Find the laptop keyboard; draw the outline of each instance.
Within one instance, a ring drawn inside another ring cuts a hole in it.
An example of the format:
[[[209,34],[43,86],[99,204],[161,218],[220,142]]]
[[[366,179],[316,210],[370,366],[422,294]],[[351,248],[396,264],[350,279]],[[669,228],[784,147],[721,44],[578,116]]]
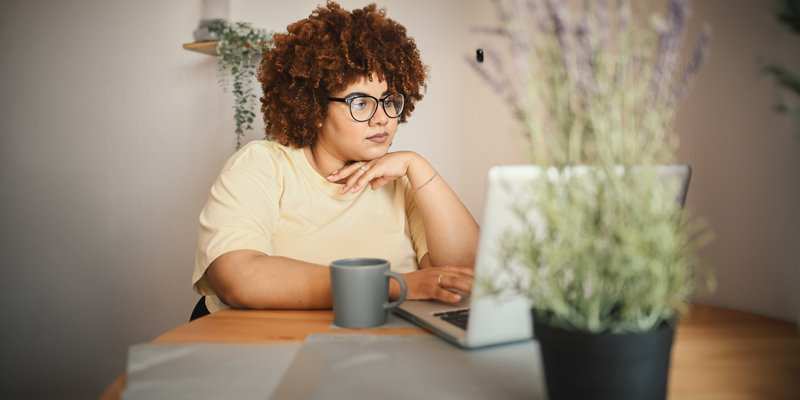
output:
[[[469,309],[460,310],[438,313],[433,315],[462,329],[466,330],[469,316]]]

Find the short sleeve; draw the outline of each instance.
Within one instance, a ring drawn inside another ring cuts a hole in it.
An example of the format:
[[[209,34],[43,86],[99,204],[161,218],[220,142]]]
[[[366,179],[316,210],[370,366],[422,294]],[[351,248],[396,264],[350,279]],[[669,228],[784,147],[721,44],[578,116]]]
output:
[[[411,239],[416,254],[417,264],[421,266],[421,259],[428,253],[428,249],[426,239],[426,235],[422,217],[417,206],[410,184],[406,177],[405,182],[405,202],[408,233]]]
[[[248,167],[246,162],[239,161],[224,169],[212,187],[210,196],[200,215],[195,266],[193,277],[193,289],[201,295],[215,295],[204,273],[209,265],[217,258],[226,253],[237,250],[254,250],[273,256],[271,237],[278,219],[281,188],[276,177],[276,172],[274,164],[265,169],[263,163],[256,168]]]

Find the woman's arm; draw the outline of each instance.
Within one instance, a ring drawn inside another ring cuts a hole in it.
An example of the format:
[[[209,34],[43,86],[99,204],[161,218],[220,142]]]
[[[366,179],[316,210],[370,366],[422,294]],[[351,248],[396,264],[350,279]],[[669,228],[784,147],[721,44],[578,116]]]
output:
[[[455,265],[474,268],[479,230],[478,225],[470,213],[445,181],[425,159],[413,152],[415,157],[409,167],[407,175],[411,185],[418,208],[422,216],[425,229],[429,255],[432,265],[438,267],[450,265]]]
[[[206,269],[206,275],[214,291],[222,302],[233,308],[266,309],[332,309],[332,295],[329,267],[277,256],[268,256],[255,250],[235,250],[219,257]],[[442,276],[442,286],[450,287],[466,292],[470,291],[472,283],[472,270],[464,267],[448,267],[446,268],[433,268],[402,274],[408,285],[407,299],[437,299],[454,302],[461,300],[459,296],[438,286],[438,276]],[[400,288],[395,280],[391,280],[390,299],[395,300],[400,296]],[[428,263],[426,255],[423,259],[423,263]]]
[[[233,308],[272,309],[331,309],[332,303],[329,267],[277,256],[268,256],[255,250],[236,250],[224,254],[211,263],[206,272],[210,284],[221,301]]]
[[[340,193],[354,193],[369,184],[375,189],[403,176],[408,176],[424,225],[431,265],[435,267],[455,265],[473,268],[479,231],[479,227],[470,213],[445,181],[424,158],[414,152],[394,152],[365,164],[366,171],[360,172],[360,163],[351,164],[327,178],[332,181],[348,178],[347,182]]]

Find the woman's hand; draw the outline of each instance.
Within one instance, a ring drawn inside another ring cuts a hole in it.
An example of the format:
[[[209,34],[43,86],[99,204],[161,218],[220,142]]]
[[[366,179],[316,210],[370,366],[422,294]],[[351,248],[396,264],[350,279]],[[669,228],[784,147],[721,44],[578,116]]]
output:
[[[408,273],[402,275],[406,282],[407,286],[407,291],[406,300],[419,300],[436,299],[448,302],[457,302],[461,300],[461,296],[451,289],[456,289],[462,292],[471,293],[474,273],[472,269],[459,266],[448,266],[444,267],[436,267],[423,269]],[[394,280],[390,280],[390,298],[393,302],[399,298],[401,291],[400,285]]]
[[[347,180],[338,194],[355,193],[370,184],[373,189],[377,189],[385,185],[389,182],[400,178],[407,175],[410,166],[416,161],[422,159],[415,153],[407,151],[388,153],[382,157],[366,162],[357,162],[349,165],[331,174],[327,179],[332,182]]]

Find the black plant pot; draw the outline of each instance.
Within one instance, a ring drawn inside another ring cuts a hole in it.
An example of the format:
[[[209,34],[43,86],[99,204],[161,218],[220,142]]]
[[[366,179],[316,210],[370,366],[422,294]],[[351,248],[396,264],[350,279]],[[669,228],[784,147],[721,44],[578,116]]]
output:
[[[540,343],[549,400],[598,399],[621,400],[666,400],[670,355],[674,334],[674,321],[662,323],[657,329],[648,332],[619,334],[603,333],[595,334],[569,331],[539,322],[534,313],[534,332]]]

